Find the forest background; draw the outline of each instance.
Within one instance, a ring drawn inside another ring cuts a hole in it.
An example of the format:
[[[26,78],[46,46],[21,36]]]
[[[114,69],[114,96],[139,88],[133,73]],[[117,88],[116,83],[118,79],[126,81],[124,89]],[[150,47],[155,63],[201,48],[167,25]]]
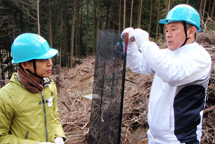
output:
[[[201,19],[201,26],[202,30],[197,36],[197,42],[204,46],[210,52],[213,62],[206,108],[204,111],[205,118],[203,122],[203,132],[202,143],[206,144],[214,143],[215,137],[215,80],[215,53],[214,49],[215,43],[215,14],[214,10],[215,6],[215,0],[44,0],[0,0],[0,81],[5,83],[17,68],[17,65],[13,65],[10,50],[13,40],[19,35],[26,32],[39,34],[46,39],[51,47],[59,50],[59,54],[53,59],[53,63],[60,66],[60,86],[58,86],[61,90],[59,94],[59,115],[69,143],[86,143],[89,130],[89,119],[90,115],[91,101],[82,99],[84,95],[92,93],[95,58],[97,43],[98,30],[112,29],[121,32],[127,27],[141,28],[149,32],[150,38],[162,47],[166,47],[164,37],[165,33],[164,26],[158,23],[159,20],[165,18],[169,10],[176,5],[182,3],[191,5],[199,12]],[[140,84],[139,86],[128,82],[125,83],[125,97],[122,132],[123,143],[138,143],[137,141],[145,138],[147,127],[147,104],[153,75],[142,75],[133,73],[127,68],[126,77],[129,79]],[[81,61],[82,65],[75,65]],[[56,80],[55,75],[50,76]]]
[[[11,75],[14,69],[11,63],[11,59],[10,48],[12,43],[16,36],[26,32],[39,34],[47,40],[50,46],[59,50],[58,56],[53,60],[54,64],[58,64],[62,67],[73,67],[76,59],[90,55],[92,56],[96,55],[97,36],[99,30],[109,29],[118,30],[120,32],[125,28],[131,26],[135,28],[141,28],[149,32],[151,40],[156,41],[158,44],[164,35],[164,25],[160,25],[158,21],[166,16],[168,11],[177,4],[182,3],[188,4],[192,6],[200,13],[201,19],[201,26],[203,27],[209,16],[212,20],[215,16],[214,8],[215,6],[215,0],[116,0],[47,0],[43,1],[37,0],[0,0],[0,58],[1,69],[5,69],[1,73],[0,80],[5,79],[5,72],[7,72],[7,79]]]

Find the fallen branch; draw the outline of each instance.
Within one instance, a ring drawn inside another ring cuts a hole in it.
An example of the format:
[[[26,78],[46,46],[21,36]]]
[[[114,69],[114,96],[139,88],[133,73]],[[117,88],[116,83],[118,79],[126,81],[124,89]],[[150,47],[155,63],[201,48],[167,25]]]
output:
[[[69,112],[70,110],[70,109],[66,104],[64,101],[60,101],[63,105],[64,103],[64,107],[65,105]]]
[[[215,109],[215,106],[212,106],[212,107],[204,109],[203,112],[203,114],[205,114]]]
[[[134,94],[130,97],[134,97],[137,96],[140,92],[138,92]]]

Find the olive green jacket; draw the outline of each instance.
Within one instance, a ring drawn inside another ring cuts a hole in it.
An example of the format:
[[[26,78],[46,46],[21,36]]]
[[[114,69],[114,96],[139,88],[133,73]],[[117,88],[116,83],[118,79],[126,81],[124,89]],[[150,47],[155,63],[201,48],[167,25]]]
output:
[[[58,116],[57,99],[57,92],[55,83],[51,79],[47,78],[45,84],[44,88],[41,92],[33,93],[27,90],[19,80],[15,72],[7,85],[0,89],[0,144],[37,144],[40,142],[53,142],[55,137],[65,137],[64,132],[60,123],[60,120]]]

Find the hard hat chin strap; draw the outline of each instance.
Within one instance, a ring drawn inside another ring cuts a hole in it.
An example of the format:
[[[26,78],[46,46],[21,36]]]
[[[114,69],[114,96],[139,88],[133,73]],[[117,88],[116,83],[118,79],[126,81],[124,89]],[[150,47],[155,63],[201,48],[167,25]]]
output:
[[[37,77],[41,79],[42,79],[44,78],[36,74],[36,60],[32,60],[33,62],[34,73],[32,72],[28,69],[26,69],[28,72]]]
[[[185,21],[183,21],[184,30],[186,39],[185,40],[183,44],[180,46],[183,47],[184,46],[189,38],[187,38],[187,26]]]

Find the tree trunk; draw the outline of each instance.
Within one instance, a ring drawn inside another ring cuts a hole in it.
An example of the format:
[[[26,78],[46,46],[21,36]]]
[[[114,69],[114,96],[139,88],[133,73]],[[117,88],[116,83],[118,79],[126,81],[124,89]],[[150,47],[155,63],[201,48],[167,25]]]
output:
[[[214,10],[215,4],[215,0],[214,0],[212,9],[211,14],[211,19],[213,19]]]
[[[63,3],[61,0],[61,16],[60,29],[60,35],[61,33],[60,42],[60,53],[59,51],[60,59],[59,57],[60,61],[59,63],[60,65],[61,68],[62,58],[62,32],[63,28],[62,30],[63,22]]]
[[[130,27],[132,27],[132,21],[133,9],[133,0],[132,0],[131,5],[131,9],[130,22]]]
[[[158,9],[157,18],[157,22],[156,35],[156,44],[157,42],[158,34],[159,22],[159,18],[160,4],[160,0],[158,0]]]
[[[151,0],[151,5],[150,14],[149,27],[149,36],[150,38],[150,33],[151,25],[152,13],[153,4],[153,0]]]
[[[138,19],[137,27],[140,28],[141,26],[141,20],[142,8],[142,4],[143,0],[139,0],[139,6]]]
[[[80,4],[81,0],[79,0],[76,4],[76,12],[77,18],[76,19],[77,23],[76,24],[74,33],[75,43],[74,42],[75,50],[75,55],[74,53],[75,57],[73,58],[75,61],[78,56],[78,50],[79,44],[80,30]]]
[[[169,1],[171,0],[167,0],[166,2],[166,6],[165,19],[169,10]],[[165,26],[163,29],[163,35],[165,32]],[[181,1],[180,2],[181,4]]]
[[[209,18],[210,16],[210,10],[211,4],[211,0],[209,2],[208,11],[208,13],[207,11]]]
[[[19,13],[20,17],[20,24],[22,34],[24,32],[25,32],[23,24],[23,14],[21,13],[23,13],[20,9]]]
[[[78,45],[78,55],[79,57],[84,54],[81,52],[83,51],[82,47],[83,48],[81,40],[82,40],[83,36],[83,0],[81,0],[80,9],[81,9],[80,18],[80,32],[79,36],[80,34]]]
[[[1,38],[0,42],[1,40],[1,45],[0,58],[0,80],[2,80],[3,70],[4,72],[3,61],[3,39],[1,36],[0,40]]]
[[[113,11],[113,0],[111,2],[111,6],[109,15],[108,28],[109,30],[110,28],[110,23]]]
[[[67,15],[68,7],[67,5],[69,4],[66,2],[64,2],[64,15],[65,13],[64,22],[64,50],[61,51],[63,52],[62,55],[64,52],[64,58],[63,56],[65,63],[65,64],[67,68],[71,65],[69,65],[69,61],[70,57],[68,51],[69,46],[68,45],[68,20],[69,18],[65,15]]]
[[[13,39],[15,39],[15,27],[14,24],[15,26],[14,21],[14,17],[12,15],[12,20],[13,32]],[[18,70],[18,64],[16,64],[16,70]],[[4,72],[4,68],[3,66],[3,70]],[[1,73],[1,70],[0,72]],[[2,74],[0,74],[0,75],[1,75]]]
[[[77,20],[78,24],[75,25],[78,27],[75,31],[76,42],[75,47],[75,60],[80,56],[80,52],[81,46],[80,47],[81,32],[82,25],[81,23],[82,11],[82,7],[81,5],[83,4],[81,4],[83,0],[79,0],[79,2],[78,0],[76,6],[77,10],[76,8]]]
[[[105,29],[108,29],[108,24],[109,16],[110,6],[110,2],[108,0],[106,7],[106,12],[105,25]]]
[[[114,31],[116,23],[116,19],[115,14],[116,14],[113,10],[113,23],[112,28]]]
[[[200,1],[200,6],[199,10],[200,18],[202,16],[202,12],[203,0]]]
[[[119,34],[121,31],[121,0],[120,0],[119,9]]]
[[[7,54],[9,55],[7,55],[8,57],[8,61],[9,59],[8,64],[9,69],[8,73],[8,77],[6,78],[11,78],[13,71],[13,64],[11,63],[12,59],[11,54],[11,50],[10,48]],[[9,48],[10,46],[9,37],[6,42],[8,46]],[[8,24],[9,24],[9,23],[8,22]]]
[[[168,2],[167,7],[166,15],[167,17],[167,13],[170,11],[171,7],[171,0],[166,1]]]
[[[80,34],[81,33],[77,33],[78,29],[76,29],[76,31],[74,35],[75,35],[75,45],[74,43],[75,47],[75,55],[74,59],[76,62],[76,59],[78,55],[78,38]],[[78,11],[77,10],[77,15],[78,15]],[[74,61],[74,63],[75,63],[75,62]],[[74,66],[75,66],[75,65],[74,64]],[[78,17],[78,16],[77,16],[77,17]]]
[[[126,20],[126,0],[124,0],[124,12],[123,25],[123,31],[125,28],[126,22],[125,24]]]
[[[40,24],[39,11],[39,4],[40,0],[37,0],[37,15],[38,29],[38,35],[40,35]]]
[[[52,46],[55,48],[59,48],[59,44],[57,42],[58,32],[59,34],[58,29],[58,17],[59,19],[58,15],[58,11],[60,7],[58,7],[58,5],[55,1],[54,6],[55,7],[57,7],[53,10],[53,14],[52,18],[53,16],[52,25],[52,30],[53,28],[52,37]],[[57,54],[54,58],[55,61],[54,62],[55,65],[60,63],[58,61],[59,54]]]
[[[173,0],[169,0],[170,2],[169,6],[169,10],[168,10],[169,12],[172,7]]]
[[[1,79],[5,80],[3,79],[5,79],[4,67],[5,66],[1,65],[0,66],[2,69],[2,71],[0,71],[1,75]],[[3,38],[1,36],[1,53],[3,56]],[[1,64],[3,64],[3,58],[5,57],[1,56],[0,60],[1,58]]]
[[[76,13],[76,4],[77,0],[74,0],[74,7],[73,8],[74,12],[73,13],[72,24],[71,39],[71,50],[70,61],[71,59],[70,64],[70,68],[74,67],[73,66],[73,57],[74,43],[74,39],[75,27]]]
[[[100,12],[100,0],[98,0],[98,6],[97,19],[97,27],[96,40],[97,41],[98,37],[99,26]],[[95,45],[97,48],[97,43],[96,41]]]
[[[86,57],[88,54],[88,33],[89,19],[89,0],[87,0],[87,22],[86,35],[87,38],[86,43]]]
[[[137,10],[138,8],[137,13],[138,11],[137,16],[137,27],[138,29],[139,16],[140,3],[140,0],[138,2],[138,6]]]
[[[52,42],[52,18],[51,5],[51,1],[49,0],[49,24],[48,22],[49,27],[48,25],[49,31],[49,43],[50,47],[53,47]]]
[[[187,0],[187,4],[189,4],[189,0]]]
[[[204,23],[204,16],[205,12],[206,2],[208,0],[205,0],[204,3],[203,9],[203,13],[202,16],[203,14],[202,19]]]
[[[95,38],[95,34],[96,30],[95,32],[96,22],[96,0],[93,0],[93,6],[94,4],[93,9],[93,57],[95,54],[95,40],[96,42]]]

